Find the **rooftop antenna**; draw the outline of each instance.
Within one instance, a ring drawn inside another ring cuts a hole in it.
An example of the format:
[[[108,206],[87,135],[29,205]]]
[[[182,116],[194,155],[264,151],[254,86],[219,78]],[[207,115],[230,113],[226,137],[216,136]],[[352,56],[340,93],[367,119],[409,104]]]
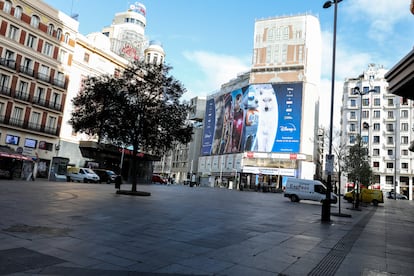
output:
[[[75,15],[73,12],[73,8],[74,0],[72,0],[71,5],[71,12],[70,10],[71,18],[72,18],[76,20],[78,20],[79,14],[76,13]]]

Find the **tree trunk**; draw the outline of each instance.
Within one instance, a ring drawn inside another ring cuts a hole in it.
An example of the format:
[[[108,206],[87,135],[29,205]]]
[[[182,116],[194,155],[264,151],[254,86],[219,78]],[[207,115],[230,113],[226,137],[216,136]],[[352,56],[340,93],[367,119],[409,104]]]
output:
[[[134,146],[132,159],[131,170],[132,186],[131,190],[132,192],[136,192],[137,190],[137,153],[136,146]]]

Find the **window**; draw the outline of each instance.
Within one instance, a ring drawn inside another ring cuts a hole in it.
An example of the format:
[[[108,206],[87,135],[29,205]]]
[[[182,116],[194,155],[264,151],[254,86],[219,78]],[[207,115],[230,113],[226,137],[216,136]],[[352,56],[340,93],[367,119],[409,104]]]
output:
[[[408,136],[401,136],[401,144],[407,145],[409,143],[408,139],[409,141]]]
[[[13,40],[17,40],[18,38],[19,28],[13,25],[10,25],[9,30],[7,36],[9,39]]]
[[[7,63],[10,62],[15,62],[15,53],[9,50],[6,50],[5,55],[5,59]]]
[[[22,8],[20,6],[16,6],[14,12],[14,17],[18,19],[21,19],[22,12]]]
[[[49,24],[48,27],[47,32],[49,35],[53,35],[54,29],[54,25],[53,24]]]
[[[60,41],[62,38],[62,29],[58,28],[56,34],[56,38]]]
[[[387,139],[387,144],[390,145],[394,144],[394,141],[393,143],[394,139],[393,138],[395,137],[392,136],[388,136]]]
[[[9,0],[6,0],[5,2],[4,0],[3,11],[10,14],[11,10],[12,4]]]
[[[46,128],[50,129],[51,130],[55,129],[56,125],[56,121],[57,121],[56,117],[52,116],[49,116],[48,120],[47,121]]]
[[[51,107],[58,108],[60,108],[61,95],[58,93],[54,92],[51,99]]]
[[[380,93],[381,89],[380,86],[374,86],[375,93]]]
[[[349,142],[350,144],[354,144],[356,140],[356,137],[354,135],[350,135],[352,136],[349,136]]]
[[[25,141],[24,146],[30,148],[36,148],[37,142],[37,140],[26,138]]]
[[[387,162],[386,165],[387,169],[393,169],[394,167],[394,163],[390,162]]]
[[[0,102],[0,116],[4,115],[5,107],[4,109],[5,104],[2,102]]]
[[[409,125],[408,123],[401,123],[401,129],[399,130],[404,131],[408,131]]]
[[[381,114],[379,110],[374,110],[373,113],[373,117],[376,118],[380,118]]]
[[[408,118],[408,110],[401,110],[401,118]]]
[[[40,129],[40,124],[41,114],[38,112],[34,112],[36,111],[32,112],[29,122],[29,125],[31,129],[38,130]]]
[[[405,98],[405,97],[401,99],[401,105],[408,105],[408,98]]]
[[[368,110],[364,110],[362,113],[362,118],[368,119],[369,117],[369,111]]]
[[[390,185],[394,184],[394,180],[393,176],[386,176],[385,180],[386,184]]]
[[[48,56],[52,56],[53,49],[53,45],[51,43],[45,42],[44,45],[42,53]]]
[[[373,126],[373,130],[376,131],[380,131],[380,124],[378,123],[374,123]]]
[[[153,61],[154,64],[157,64],[158,60],[158,54],[154,54]]]
[[[369,98],[365,98],[363,99],[362,100],[362,106],[369,106],[370,100],[369,102]]]
[[[84,57],[83,60],[86,64],[87,62],[88,64],[90,57],[89,53],[84,53]]]
[[[373,162],[373,167],[375,168],[379,168],[379,162],[375,161],[377,162]]]
[[[35,49],[37,44],[36,45],[37,41],[37,37],[31,34],[30,33],[27,37],[26,44],[26,46],[31,48],[34,49]]]
[[[401,149],[401,155],[404,156],[408,156],[408,150],[407,149],[403,149],[402,151]]]
[[[0,89],[3,91],[9,91],[10,87],[9,84],[10,86],[10,76],[5,74],[0,74]]]
[[[289,38],[289,28],[287,25],[285,28],[284,26],[283,33],[283,39],[288,40]]]
[[[367,135],[363,135],[361,138],[361,139],[363,143],[364,144],[368,144],[369,138]]]
[[[39,74],[38,72],[39,79],[46,81],[49,81],[49,67],[44,65],[41,65],[39,69]]]
[[[351,99],[350,102],[350,106],[352,107],[356,107],[356,100],[355,99]]]
[[[389,132],[393,132],[394,130],[394,125],[392,124],[387,124],[386,126],[386,130]]]
[[[379,156],[380,154],[380,149],[373,149],[373,156]]]
[[[28,95],[28,82],[22,81],[20,81],[19,84],[17,94],[19,98],[20,96],[20,98],[26,95]]]
[[[38,28],[39,26],[39,24],[40,20],[38,16],[34,15],[32,15],[30,25],[35,28]]]
[[[21,119],[23,114],[23,108],[19,107],[14,107],[10,120],[10,123],[13,125],[19,125],[21,123]]]
[[[67,52],[65,50],[61,49],[60,48],[57,60],[62,63],[64,63],[62,64],[66,63],[67,59]]]
[[[373,136],[373,143],[375,144],[379,144],[380,142],[380,136]]]
[[[408,163],[404,162],[401,163],[401,168],[404,169],[408,169]]]
[[[26,73],[31,73],[32,71],[32,67],[33,61],[31,59],[27,58],[25,58],[23,62],[23,66],[22,71]]]
[[[381,105],[381,101],[380,98],[375,98],[374,101],[374,106],[380,106]]]
[[[69,33],[65,33],[64,37],[64,41],[65,43],[69,43],[70,36]]]
[[[388,111],[387,114],[387,118],[389,119],[393,119],[394,117],[394,112],[392,111]]]
[[[39,103],[43,102],[43,100],[45,96],[45,89],[42,87],[37,87],[37,88],[34,95],[34,102]]]
[[[392,99],[388,99],[387,104],[389,106],[393,106],[394,104],[394,100]]]
[[[394,154],[392,149],[388,149],[387,152],[388,157],[389,156],[393,156]]]
[[[349,126],[349,131],[353,132],[356,131],[356,127],[354,123],[351,123]]]
[[[356,115],[355,111],[351,111],[350,114],[350,119],[356,119]]]

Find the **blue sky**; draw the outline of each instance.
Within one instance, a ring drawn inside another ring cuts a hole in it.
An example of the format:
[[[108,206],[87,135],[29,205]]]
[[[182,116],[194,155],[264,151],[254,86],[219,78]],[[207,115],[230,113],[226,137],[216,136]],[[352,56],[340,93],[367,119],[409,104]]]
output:
[[[328,9],[322,9],[325,0],[257,0],[253,1],[229,0],[141,0],[147,10],[147,22],[146,35],[148,39],[161,41],[166,52],[166,62],[174,68],[171,74],[183,83],[187,91],[184,98],[188,99],[197,96],[205,96],[219,89],[220,85],[237,76],[237,74],[248,70],[251,64],[255,20],[272,17],[307,13],[317,16],[320,20],[323,48],[321,84],[321,109],[328,111],[330,106],[333,19],[334,11],[333,6]],[[343,0],[338,6],[336,74],[335,97],[335,114],[339,113],[339,108],[342,95],[342,82],[347,77],[356,77],[363,73],[369,63],[382,65],[389,70],[414,47],[414,17],[409,10],[410,0]],[[46,0],[45,2],[67,14],[79,14],[79,31],[83,34],[99,31],[104,27],[110,25],[115,13],[124,11],[136,1],[109,0]],[[327,116],[322,116],[321,125],[328,126]],[[340,119],[336,114],[335,122]]]

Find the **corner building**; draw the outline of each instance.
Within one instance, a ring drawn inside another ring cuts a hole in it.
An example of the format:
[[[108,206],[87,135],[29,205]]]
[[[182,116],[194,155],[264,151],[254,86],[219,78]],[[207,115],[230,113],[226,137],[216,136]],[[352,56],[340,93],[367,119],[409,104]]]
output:
[[[0,1],[0,145],[4,146],[35,160],[38,164],[37,177],[47,178],[53,158],[58,155],[59,147],[59,139],[62,123],[64,108],[67,98],[67,91],[70,71],[75,45],[75,38],[78,31],[78,22],[66,15],[50,7],[42,1],[10,0]],[[16,169],[14,177],[20,177],[18,167]]]
[[[257,20],[255,24],[253,56],[251,70],[222,85],[219,91],[212,94],[207,97],[201,153],[198,170],[201,177],[201,184],[211,186],[224,186],[230,188],[251,189],[261,188],[265,190],[281,188],[285,176],[311,179],[315,178],[316,165],[318,161],[317,146],[319,98],[319,87],[321,60],[321,40],[319,20],[311,15],[298,15]]]

